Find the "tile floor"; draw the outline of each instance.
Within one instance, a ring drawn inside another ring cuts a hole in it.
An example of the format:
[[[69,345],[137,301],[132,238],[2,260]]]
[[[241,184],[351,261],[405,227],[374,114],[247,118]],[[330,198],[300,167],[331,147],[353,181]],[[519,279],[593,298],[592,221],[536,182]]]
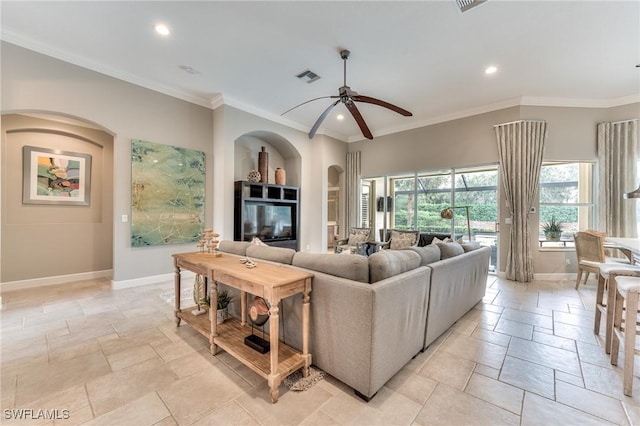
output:
[[[595,281],[575,292],[573,282],[537,282],[526,285],[489,277],[485,299],[426,350],[406,365],[368,404],[354,396],[353,391],[330,376],[306,392],[291,392],[282,387],[279,403],[271,405],[266,382],[227,354],[208,355],[206,339],[187,325],[175,328],[172,309],[158,294],[172,291],[172,282],[112,292],[108,280],[81,282],[3,294],[1,321],[1,390],[2,424],[79,425],[201,425],[214,424],[397,425],[602,424],[640,424],[640,383],[636,383],[633,399],[622,395],[622,369],[612,367],[602,347],[603,338],[592,333]],[[9,418],[20,408],[36,410],[59,410],[53,413],[69,419],[20,421]]]

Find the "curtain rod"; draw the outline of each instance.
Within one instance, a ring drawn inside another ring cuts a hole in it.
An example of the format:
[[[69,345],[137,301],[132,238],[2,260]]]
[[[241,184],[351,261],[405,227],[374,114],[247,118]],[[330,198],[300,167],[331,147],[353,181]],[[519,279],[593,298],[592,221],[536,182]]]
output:
[[[543,123],[546,123],[546,121],[544,120],[517,120],[515,121],[493,125],[493,127],[497,127],[506,125],[518,123],[523,122]]]

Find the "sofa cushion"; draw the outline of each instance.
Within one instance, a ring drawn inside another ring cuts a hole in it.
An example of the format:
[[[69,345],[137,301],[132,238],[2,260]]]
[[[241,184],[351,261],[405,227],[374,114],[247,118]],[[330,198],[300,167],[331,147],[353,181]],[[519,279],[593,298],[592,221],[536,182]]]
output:
[[[218,247],[220,251],[228,253],[242,256],[246,256],[246,250],[252,243],[245,241],[232,241],[224,240],[219,243]]]
[[[441,255],[441,259],[445,259],[459,255],[465,252],[462,246],[455,242],[448,242],[446,243],[439,243],[435,244],[440,248]]]
[[[267,246],[249,245],[246,250],[246,257],[261,259],[286,264],[291,264],[294,255],[296,251],[292,249],[286,248]]]
[[[441,256],[440,248],[436,245],[429,245],[422,247],[412,247],[408,249],[419,254],[421,258],[420,266],[424,266],[429,264],[440,260]]]
[[[303,268],[324,273],[335,276],[365,283],[369,283],[369,265],[366,257],[358,255],[348,255],[344,256],[340,255],[302,252],[296,252],[293,258],[292,265]]]
[[[420,267],[421,257],[416,251],[407,250],[383,250],[368,257],[370,282],[374,283],[385,279],[414,269]]]
[[[464,252],[467,252],[475,250],[480,248],[481,247],[480,243],[474,241],[472,242],[466,242],[462,244],[461,245],[464,250]]]
[[[350,246],[355,246],[359,243],[363,243],[368,241],[370,233],[370,229],[362,228],[352,228],[349,233],[347,245]]]

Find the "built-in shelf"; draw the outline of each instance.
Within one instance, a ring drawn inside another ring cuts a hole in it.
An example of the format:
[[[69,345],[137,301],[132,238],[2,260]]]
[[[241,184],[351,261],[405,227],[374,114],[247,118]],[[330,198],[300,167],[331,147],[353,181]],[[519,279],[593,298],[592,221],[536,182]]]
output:
[[[298,249],[299,188],[292,186],[278,185],[245,181],[235,181],[234,218],[234,240],[239,241],[250,241],[257,237],[269,245]]]

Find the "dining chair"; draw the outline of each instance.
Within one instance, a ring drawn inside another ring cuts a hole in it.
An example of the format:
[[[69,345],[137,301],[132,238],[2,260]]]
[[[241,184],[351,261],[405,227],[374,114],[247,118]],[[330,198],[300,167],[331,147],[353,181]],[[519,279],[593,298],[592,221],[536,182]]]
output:
[[[605,351],[608,355],[611,351],[613,323],[613,309],[615,297],[615,288],[613,280],[611,278],[617,275],[631,275],[640,274],[640,266],[612,262],[600,264],[599,271],[598,284],[596,292],[596,306],[594,322],[594,334],[599,335],[602,315],[605,316]],[[607,302],[604,301],[604,291],[607,290]]]
[[[618,365],[619,346],[622,342],[624,349],[623,386],[623,393],[628,396],[632,396],[633,382],[634,358],[636,354],[640,354],[640,351],[635,348],[637,331],[638,306],[640,291],[640,273],[635,276],[620,276],[612,274],[612,284],[610,290],[615,292],[612,345],[611,350],[611,365]],[[626,303],[626,309],[623,308]]]
[[[606,257],[604,249],[606,234],[593,230],[587,230],[578,232],[574,234],[574,239],[578,265],[576,284],[575,288],[578,289],[581,281],[582,275],[586,272],[584,283],[586,284],[590,273],[594,273],[599,274],[600,266],[605,263],[618,264],[626,264],[622,259]]]

